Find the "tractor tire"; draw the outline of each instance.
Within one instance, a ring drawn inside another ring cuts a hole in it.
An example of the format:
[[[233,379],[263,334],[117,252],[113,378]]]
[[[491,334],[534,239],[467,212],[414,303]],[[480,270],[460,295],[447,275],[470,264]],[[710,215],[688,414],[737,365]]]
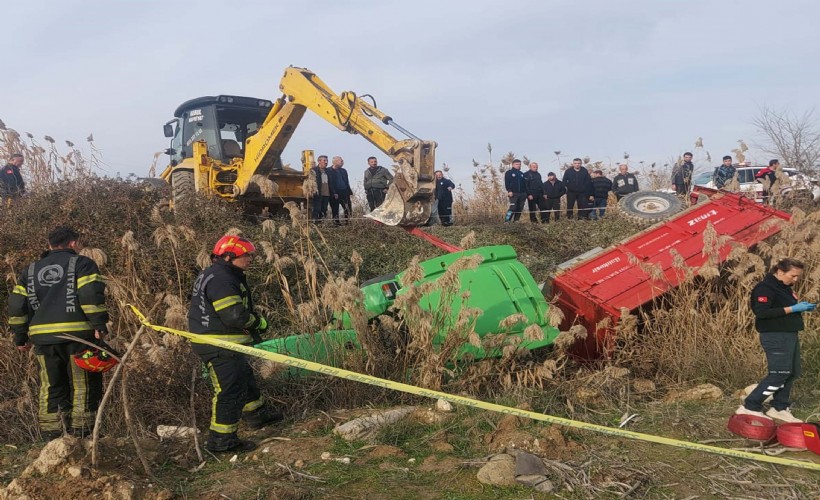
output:
[[[180,208],[193,199],[195,195],[195,184],[194,173],[189,170],[179,170],[171,173],[172,197],[174,209]]]
[[[683,204],[680,198],[673,194],[654,191],[642,191],[631,193],[620,200],[619,204],[623,215],[632,221],[644,225],[653,224],[667,219],[683,209]]]

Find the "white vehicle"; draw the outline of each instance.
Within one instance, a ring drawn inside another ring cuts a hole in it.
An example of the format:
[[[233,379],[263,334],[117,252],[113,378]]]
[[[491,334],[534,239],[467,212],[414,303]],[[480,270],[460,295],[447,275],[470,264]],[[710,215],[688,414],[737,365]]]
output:
[[[802,194],[801,191],[806,191],[805,195],[810,194],[814,202],[820,201],[820,186],[817,179],[802,173],[793,168],[781,167],[782,172],[788,176],[790,184],[781,188],[780,195],[785,195],[789,193]],[[765,166],[736,166],[736,173],[741,192],[759,203],[763,203],[763,195],[764,189],[761,182],[756,181],[755,176]],[[715,189],[715,185],[712,179],[713,170],[696,173],[693,178],[692,186],[702,186],[708,188]]]

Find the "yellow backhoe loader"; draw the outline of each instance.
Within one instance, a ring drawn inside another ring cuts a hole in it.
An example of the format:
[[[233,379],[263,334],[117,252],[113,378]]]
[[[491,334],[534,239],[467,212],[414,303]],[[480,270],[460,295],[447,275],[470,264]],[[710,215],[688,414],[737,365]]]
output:
[[[420,139],[407,131],[377,108],[371,96],[346,91],[338,95],[310,70],[289,66],[280,81],[281,97],[274,101],[255,98],[225,95],[201,97],[187,101],[176,109],[173,119],[164,125],[164,135],[171,138],[171,146],[166,152],[172,159],[160,176],[172,185],[172,203],[177,207],[199,191],[226,199],[275,208],[290,200],[303,204],[312,193],[303,193],[302,185],[312,160],[311,152],[303,153],[302,170],[283,167],[281,154],[306,111],[310,110],[342,131],[360,135],[393,159],[395,173],[384,203],[366,216],[388,225],[416,226],[427,223],[433,199],[436,142]],[[381,126],[389,124],[408,138],[397,140]]]

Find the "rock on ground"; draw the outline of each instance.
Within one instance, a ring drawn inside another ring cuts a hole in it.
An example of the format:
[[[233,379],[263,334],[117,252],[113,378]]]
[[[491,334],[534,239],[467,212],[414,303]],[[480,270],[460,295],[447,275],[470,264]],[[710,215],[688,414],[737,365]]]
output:
[[[664,398],[666,402],[687,401],[694,401],[699,400],[703,401],[710,400],[719,400],[723,398],[723,393],[720,388],[712,384],[702,384],[685,391],[675,391],[671,392]]]
[[[490,485],[501,486],[513,486],[516,484],[515,477],[515,460],[511,455],[503,454],[493,456],[478,472],[477,478],[481,483]]]
[[[406,407],[401,407],[383,411],[366,416],[360,417],[340,425],[334,428],[333,433],[348,441],[373,437],[382,427],[397,422],[415,410],[416,406],[410,406]]]

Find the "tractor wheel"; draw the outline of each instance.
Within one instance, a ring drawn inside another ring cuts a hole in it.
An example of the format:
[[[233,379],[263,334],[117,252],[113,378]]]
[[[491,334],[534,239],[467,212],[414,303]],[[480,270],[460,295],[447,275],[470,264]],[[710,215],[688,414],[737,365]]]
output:
[[[171,174],[172,192],[173,205],[175,209],[181,207],[191,200],[195,194],[195,184],[194,173],[189,170],[177,170]]]
[[[683,207],[682,201],[675,194],[653,191],[631,193],[620,200],[619,204],[624,216],[633,221],[643,225],[653,224],[664,220],[681,211]]]

